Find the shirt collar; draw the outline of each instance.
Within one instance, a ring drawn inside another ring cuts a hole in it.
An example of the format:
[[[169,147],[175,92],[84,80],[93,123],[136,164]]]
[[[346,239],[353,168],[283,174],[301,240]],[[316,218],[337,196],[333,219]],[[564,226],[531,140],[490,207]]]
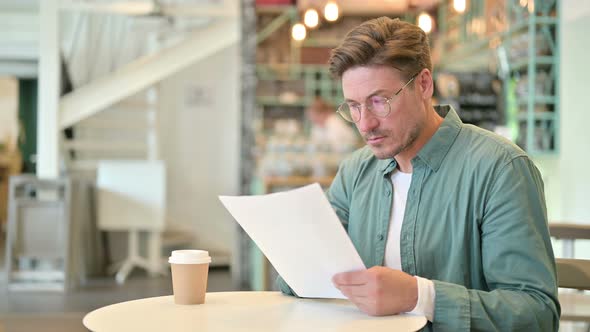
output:
[[[435,172],[439,169],[441,164],[461,129],[462,122],[454,109],[449,105],[434,106],[436,112],[445,118],[435,133],[422,149],[418,153],[416,157],[412,161],[413,166],[417,160],[420,160],[430,167]],[[391,172],[398,165],[394,158],[379,160],[379,170],[385,175]]]
[[[393,158],[387,158],[389,159],[385,159],[379,160],[379,169],[383,174],[384,176],[388,174],[394,170],[397,166],[397,161]]]

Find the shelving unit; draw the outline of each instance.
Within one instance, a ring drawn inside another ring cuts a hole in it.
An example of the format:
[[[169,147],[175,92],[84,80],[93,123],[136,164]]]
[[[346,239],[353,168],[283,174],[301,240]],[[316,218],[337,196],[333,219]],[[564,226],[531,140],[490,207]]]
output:
[[[435,74],[435,86],[437,87],[435,95],[439,104],[448,104],[452,105],[463,122],[471,124],[493,131],[496,126],[504,123],[503,101],[501,95],[499,80],[496,75],[485,72],[439,72]]]
[[[559,123],[559,39],[559,1],[555,0],[531,2],[522,7],[520,1],[510,0],[506,6],[506,15],[509,26],[503,45],[507,52],[507,78],[513,84],[505,84],[505,94],[511,98],[506,98],[507,121],[510,127],[516,128],[517,135],[516,142],[531,154],[536,155],[558,153]]]
[[[278,101],[271,99],[287,92],[293,92],[297,94],[298,99],[291,102],[277,102],[284,104],[297,104],[306,105],[313,100],[314,96],[319,96],[328,102],[335,104],[341,102],[343,97],[340,85],[330,77],[329,71],[327,65],[316,65],[284,64],[278,65],[258,64],[256,69],[259,86],[257,93],[257,101],[260,103],[275,103]],[[266,83],[279,88],[274,91],[268,91],[261,89]]]
[[[559,39],[559,0],[471,0],[467,12],[460,14],[454,13],[451,8],[451,1],[445,1],[440,5],[439,16],[441,38],[439,48],[442,56],[437,70],[462,67],[472,71],[477,70],[495,72],[503,79],[503,107],[505,111],[505,123],[511,131],[513,140],[531,155],[558,153],[559,147]]]
[[[278,118],[292,118],[301,123],[303,128],[308,127],[303,111],[313,101],[315,97],[319,96],[327,102],[336,105],[343,100],[340,84],[331,78],[327,66],[321,65],[291,65],[287,64],[277,65],[268,65],[258,64],[256,70],[258,81],[256,101],[258,106],[258,118],[263,120],[262,131],[267,131],[271,128],[273,119]]]
[[[299,123],[303,134],[311,128],[304,111],[314,98],[319,97],[334,106],[343,101],[343,96],[339,82],[332,79],[327,66],[323,60],[329,53],[329,48],[336,46],[339,41],[340,33],[336,33],[334,26],[325,26],[320,30],[312,31],[316,38],[309,38],[302,42],[293,41],[290,34],[290,26],[298,20],[298,12],[295,6],[261,6],[256,9],[258,21],[257,33],[256,98],[255,119],[257,150],[258,158],[268,154],[268,141],[282,133],[280,129],[275,131],[276,121],[284,119],[294,120]],[[295,172],[291,175],[257,174],[250,189],[253,194],[263,194],[296,187],[316,182],[326,187],[331,182],[332,176],[300,175]],[[248,253],[251,270],[249,286],[252,290],[276,290],[274,283],[277,273],[255,244],[251,242],[248,246]],[[293,152],[284,145],[285,151],[279,156],[286,157]],[[280,137],[280,144],[285,144],[285,140],[291,140],[295,137]],[[263,158],[259,158],[259,166],[264,165]],[[359,24],[350,21],[350,25]],[[298,145],[296,151],[302,148]],[[305,52],[311,49],[310,53]]]

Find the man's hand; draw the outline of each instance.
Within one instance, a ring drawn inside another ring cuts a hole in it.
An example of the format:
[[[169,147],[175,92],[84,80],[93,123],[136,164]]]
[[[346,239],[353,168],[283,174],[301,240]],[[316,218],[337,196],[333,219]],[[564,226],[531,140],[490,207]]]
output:
[[[401,271],[379,266],[375,266],[367,270],[341,273],[335,275],[332,280],[335,286],[352,302],[365,313],[375,316],[380,316],[391,315],[410,311],[414,309],[417,303],[418,297],[418,287],[416,278]]]

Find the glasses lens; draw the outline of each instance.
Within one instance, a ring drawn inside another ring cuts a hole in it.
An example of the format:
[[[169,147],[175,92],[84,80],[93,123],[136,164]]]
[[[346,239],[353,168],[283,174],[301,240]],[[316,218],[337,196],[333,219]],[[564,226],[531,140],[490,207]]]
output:
[[[340,105],[337,111],[343,119],[344,119],[349,122],[354,122],[358,121],[353,116],[350,108],[348,104],[346,103],[344,103]]]
[[[368,101],[368,105],[373,114],[374,114],[380,117],[384,117],[388,115],[390,110],[389,103],[387,99],[383,97],[379,96],[374,96]]]

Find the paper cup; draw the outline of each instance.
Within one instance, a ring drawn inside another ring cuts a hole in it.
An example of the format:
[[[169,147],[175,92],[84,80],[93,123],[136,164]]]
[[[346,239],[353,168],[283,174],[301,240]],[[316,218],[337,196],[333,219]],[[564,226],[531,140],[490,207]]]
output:
[[[207,251],[201,250],[177,250],[172,252],[169,261],[171,265],[173,289],[175,303],[183,305],[202,304],[205,302],[208,274],[208,270],[211,259]]]

